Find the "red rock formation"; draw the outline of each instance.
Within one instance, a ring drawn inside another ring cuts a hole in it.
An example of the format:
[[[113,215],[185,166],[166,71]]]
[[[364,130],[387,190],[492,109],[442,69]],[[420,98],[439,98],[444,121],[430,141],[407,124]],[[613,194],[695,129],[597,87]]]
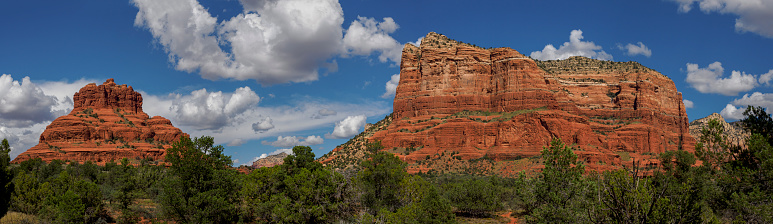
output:
[[[80,89],[74,96],[74,108],[69,114],[58,118],[48,125],[40,137],[39,144],[26,151],[14,159],[15,163],[34,158],[41,158],[45,161],[50,161],[55,159],[76,161],[80,162],[89,161],[101,163],[124,158],[137,159],[148,158],[156,160],[164,159],[166,148],[171,148],[170,144],[186,134],[178,128],[174,127],[168,119],[158,116],[150,118],[142,109],[142,96],[133,90],[131,86],[115,84],[113,79],[109,79],[101,85],[89,84]]]
[[[656,154],[669,150],[692,150],[694,142],[688,131],[688,120],[680,93],[668,77],[634,62],[610,62],[578,57],[557,61],[536,61],[510,48],[484,49],[452,40],[435,33],[430,33],[423,39],[420,48],[407,43],[403,50],[399,83],[394,101],[392,123],[386,129],[372,134],[371,141],[380,141],[385,148],[409,148],[417,150],[401,156],[404,160],[413,163],[441,154],[453,153],[465,160],[487,157],[496,160],[509,160],[534,156],[556,136],[566,143],[576,145],[577,152],[591,169],[605,170],[637,160],[644,165],[657,165]]]

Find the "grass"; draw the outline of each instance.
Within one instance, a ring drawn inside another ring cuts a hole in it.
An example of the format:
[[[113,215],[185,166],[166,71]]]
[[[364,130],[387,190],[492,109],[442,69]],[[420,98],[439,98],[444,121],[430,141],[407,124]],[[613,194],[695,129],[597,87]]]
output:
[[[630,154],[629,156],[629,152],[622,152],[618,151],[620,152],[616,152],[619,156],[620,154],[621,161],[630,161],[631,159]]]
[[[36,217],[32,215],[17,212],[9,211],[8,211],[5,216],[0,219],[0,224],[4,224],[9,223],[7,224],[15,223],[22,224],[31,223],[29,224],[36,223],[43,223],[43,221]]]

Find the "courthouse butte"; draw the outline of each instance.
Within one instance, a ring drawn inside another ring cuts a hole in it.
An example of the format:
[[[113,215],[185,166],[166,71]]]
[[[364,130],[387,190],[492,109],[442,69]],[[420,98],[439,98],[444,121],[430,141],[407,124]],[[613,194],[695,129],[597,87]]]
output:
[[[30,159],[40,158],[44,161],[50,161],[55,159],[81,162],[92,161],[101,164],[113,160],[117,161],[126,158],[137,160],[143,159],[160,160],[164,158],[166,149],[171,147],[171,143],[179,140],[181,136],[189,136],[177,128],[167,119],[159,116],[149,117],[142,109],[142,96],[130,86],[116,84],[113,79],[109,79],[101,85],[89,84],[81,88],[73,97],[74,108],[69,114],[55,119],[40,136],[39,143],[16,157],[12,162],[17,163]]]
[[[436,33],[429,33],[418,47],[411,44],[404,45],[400,67],[400,78],[393,105],[393,114],[367,128],[364,132],[320,158],[326,165],[341,169],[352,168],[368,154],[365,150],[368,143],[380,142],[384,150],[395,154],[408,163],[410,172],[432,172],[439,171],[506,174],[539,168],[539,152],[554,138],[560,138],[568,145],[572,145],[582,161],[592,170],[608,170],[633,165],[634,161],[639,162],[642,169],[653,169],[658,163],[656,154],[671,150],[693,150],[695,140],[689,134],[687,117],[681,94],[677,90],[673,81],[661,73],[635,62],[615,62],[573,57],[564,60],[538,61],[509,48],[497,48],[487,49],[456,41]]]

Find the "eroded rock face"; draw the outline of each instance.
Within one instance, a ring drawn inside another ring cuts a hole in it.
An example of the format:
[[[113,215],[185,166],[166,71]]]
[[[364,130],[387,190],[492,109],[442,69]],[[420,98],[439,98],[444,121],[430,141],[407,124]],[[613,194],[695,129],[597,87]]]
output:
[[[41,158],[45,161],[50,161],[55,159],[81,162],[90,161],[101,163],[124,158],[135,159],[149,158],[160,161],[165,155],[166,149],[171,147],[171,143],[177,141],[182,136],[188,136],[178,128],[174,127],[168,119],[159,116],[149,117],[142,109],[142,96],[133,90],[131,86],[116,84],[113,79],[109,79],[101,85],[88,84],[74,94],[74,108],[69,114],[58,118],[48,125],[40,137],[39,144],[33,147],[16,157],[12,162],[16,163],[33,158]]]
[[[259,159],[252,163],[251,167],[253,168],[270,167],[283,164],[284,162],[284,158],[288,156],[288,154],[283,152],[278,154],[269,156]]]
[[[657,166],[657,153],[678,149],[693,150],[694,140],[688,130],[688,120],[681,96],[670,78],[634,62],[611,62],[578,57],[557,61],[536,61],[510,48],[485,49],[452,40],[435,33],[429,33],[418,47],[408,44],[403,49],[399,84],[396,91],[391,125],[373,134],[370,141],[379,141],[387,149],[406,148],[400,155],[414,170],[427,171],[426,160],[451,154],[459,160],[489,159],[497,161],[534,157],[556,136],[569,145],[576,144],[577,152],[590,169],[601,170],[612,169],[638,161],[643,166]]]
[[[751,133],[747,130],[740,126],[740,123],[731,124],[726,122],[724,118],[718,113],[714,113],[704,118],[693,120],[695,121],[690,122],[689,131],[692,136],[696,139],[696,141],[700,139],[702,135],[701,130],[704,128],[708,128],[709,121],[714,119],[718,120],[722,127],[723,127],[724,133],[723,133],[727,140],[727,144],[740,146],[744,148],[746,147],[746,139],[750,137]]]

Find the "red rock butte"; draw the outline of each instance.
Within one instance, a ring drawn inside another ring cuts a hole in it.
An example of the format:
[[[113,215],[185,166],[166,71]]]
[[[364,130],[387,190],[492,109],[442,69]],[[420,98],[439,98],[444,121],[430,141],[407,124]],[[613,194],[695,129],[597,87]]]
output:
[[[159,116],[149,117],[142,109],[142,96],[130,86],[116,84],[113,79],[109,79],[101,85],[89,84],[83,87],[73,96],[74,108],[68,115],[61,116],[48,125],[40,137],[38,144],[16,157],[12,162],[17,163],[30,159],[39,158],[45,161],[57,160],[67,160],[80,162],[91,161],[101,164],[113,160],[119,160],[125,158],[162,160],[171,143],[177,141],[182,136],[189,136],[177,128],[167,119]]]
[[[568,145],[574,145],[575,151],[591,170],[608,170],[637,161],[650,166],[658,165],[657,153],[681,149],[692,151],[695,140],[689,134],[688,119],[681,95],[670,78],[635,62],[616,62],[596,60],[583,57],[572,57],[564,60],[538,61],[509,48],[486,49],[453,40],[436,33],[429,33],[418,47],[407,43],[402,52],[399,83],[394,100],[391,124],[369,136],[368,141],[380,141],[386,150],[398,148],[397,154],[412,167],[414,172],[435,169],[425,165],[428,159],[450,154],[460,161],[487,158],[497,161],[534,157],[554,138],[560,138]],[[324,158],[332,162],[340,151],[340,146]]]

